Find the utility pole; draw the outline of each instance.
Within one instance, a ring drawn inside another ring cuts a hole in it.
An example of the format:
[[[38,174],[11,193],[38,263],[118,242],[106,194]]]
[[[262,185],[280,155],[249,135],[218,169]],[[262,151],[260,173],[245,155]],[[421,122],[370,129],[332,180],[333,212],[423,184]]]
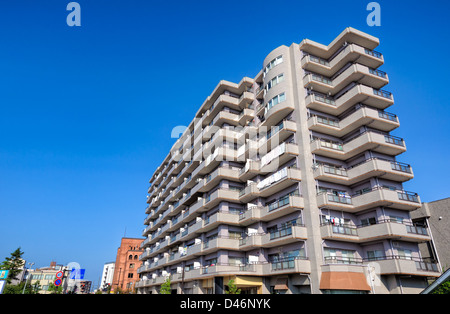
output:
[[[26,280],[22,293],[23,294],[25,293],[25,289],[27,285],[28,281],[28,277],[32,275],[28,274]],[[28,263],[30,266],[30,270],[31,268],[31,267],[36,263],[32,262],[34,263]],[[26,270],[27,269],[23,270],[26,271]]]

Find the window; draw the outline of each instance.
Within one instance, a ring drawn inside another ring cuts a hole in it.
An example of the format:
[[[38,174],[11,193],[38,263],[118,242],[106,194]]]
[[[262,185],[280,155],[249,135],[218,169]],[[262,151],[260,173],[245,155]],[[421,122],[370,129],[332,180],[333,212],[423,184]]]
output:
[[[412,252],[411,250],[403,249],[397,249],[397,252],[400,257],[404,259],[411,260],[412,258]]]
[[[267,91],[271,89],[273,87],[284,81],[284,74],[280,74],[271,80],[267,83],[266,88]]]
[[[285,101],[286,99],[285,93],[281,93],[273,98],[268,102],[266,107],[265,112],[266,113],[273,107],[280,103]]]
[[[281,56],[283,55],[279,56],[274,59],[265,67],[264,72],[264,76],[273,68],[277,65],[283,62],[283,57]]]
[[[367,218],[361,219],[361,225],[363,226],[367,226],[374,225],[378,222],[376,222],[376,218],[374,217],[369,217],[371,218]]]
[[[128,273],[128,278],[133,278],[133,273]]]
[[[384,252],[380,250],[376,250],[372,251],[368,251],[367,253],[367,257],[369,261],[373,261],[378,260],[384,258]]]
[[[129,266],[129,268],[134,268],[134,263],[130,263]]]

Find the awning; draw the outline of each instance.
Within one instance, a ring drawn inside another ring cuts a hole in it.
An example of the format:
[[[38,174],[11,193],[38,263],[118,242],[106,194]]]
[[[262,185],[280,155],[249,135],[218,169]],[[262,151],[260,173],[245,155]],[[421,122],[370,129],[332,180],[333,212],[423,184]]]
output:
[[[275,286],[274,289],[277,290],[288,290],[288,279],[286,278],[280,278],[279,280],[278,278]]]
[[[367,291],[371,291],[370,287],[367,283],[366,277],[363,273],[355,272],[323,272],[321,277],[320,286],[320,290],[346,290]]]

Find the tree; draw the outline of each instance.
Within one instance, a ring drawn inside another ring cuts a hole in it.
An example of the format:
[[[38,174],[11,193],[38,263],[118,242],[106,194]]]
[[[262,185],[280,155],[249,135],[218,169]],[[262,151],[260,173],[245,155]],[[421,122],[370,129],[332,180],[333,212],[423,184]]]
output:
[[[433,294],[450,294],[450,281],[447,281],[443,283],[430,293]]]
[[[164,283],[161,285],[160,294],[171,294],[171,282],[170,277],[167,277]]]
[[[234,280],[232,279],[230,279],[227,285],[228,287],[228,291],[226,291],[226,294],[239,294],[241,293],[241,289],[238,289],[236,284],[234,284]]]
[[[11,252],[11,257],[6,257],[5,262],[4,260],[0,266],[0,269],[5,270],[9,270],[8,276],[6,280],[7,284],[10,284],[12,280],[18,280],[20,279],[16,277],[22,272],[25,262],[22,258],[22,255],[25,253],[21,251],[19,246],[18,250],[17,248],[12,254]]]
[[[62,292],[62,286],[57,286],[53,283],[49,283],[48,290],[52,294],[61,294]]]

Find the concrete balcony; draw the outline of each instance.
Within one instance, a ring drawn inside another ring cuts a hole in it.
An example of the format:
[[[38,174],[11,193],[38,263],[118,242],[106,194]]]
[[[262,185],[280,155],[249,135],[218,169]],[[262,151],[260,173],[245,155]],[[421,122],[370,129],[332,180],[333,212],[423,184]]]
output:
[[[440,277],[440,272],[437,264],[433,263],[426,262],[423,260],[415,258],[402,256],[386,256],[381,258],[377,258],[373,260],[367,260],[371,264],[376,264],[378,267],[381,275],[390,275],[394,274],[399,275],[409,275],[429,277]]]
[[[351,65],[335,78],[331,78],[321,75],[312,73],[305,76],[303,80],[304,87],[324,94],[335,95],[352,82],[357,82],[364,85],[369,86],[375,89],[380,89],[389,83],[388,75],[383,71],[372,69],[366,66],[358,64]]]
[[[265,135],[258,142],[258,149],[264,146],[266,150],[273,148],[279,145],[288,139],[291,135],[296,133],[297,129],[297,124],[293,121],[285,120],[275,127],[269,127],[261,126],[259,129],[259,133]]]
[[[420,199],[418,195],[410,192],[402,191],[392,190],[385,188],[375,188],[371,191],[357,196],[352,196],[352,200],[354,208],[359,211],[369,208],[375,207],[382,206],[404,210],[412,211],[416,209],[421,207]]]
[[[264,126],[268,127],[270,126],[274,126],[284,119],[285,117],[295,109],[294,103],[292,101],[286,100],[274,106],[265,112],[264,116],[265,118],[261,125]]]
[[[337,137],[342,137],[363,126],[369,126],[380,131],[389,132],[399,127],[400,125],[397,116],[375,109],[363,106],[358,109],[347,117],[340,121],[336,119],[330,119],[325,117],[313,116],[308,119],[308,128],[313,131],[315,131]]]
[[[259,188],[259,197],[268,197],[277,193],[287,188],[292,185],[301,181],[301,170],[296,168],[285,168],[275,174],[275,178],[277,173],[280,173],[280,177],[278,181],[274,181],[270,184]]]
[[[253,109],[249,109],[245,108],[247,109],[243,109],[238,118],[238,123],[242,126],[244,126],[255,117],[254,115],[254,111]]]
[[[283,153],[277,157],[267,161],[263,162],[264,156],[268,154],[260,151],[261,156],[260,167],[260,173],[267,173],[276,171],[278,167],[286,163],[299,155],[299,149],[297,144],[291,143],[284,143],[280,145],[285,145]]]
[[[253,206],[242,212],[239,216],[239,223],[243,226],[247,226],[259,221],[264,221],[266,222],[286,215],[292,213],[300,211],[304,208],[304,201],[303,197],[294,195],[290,196],[283,197],[276,201],[264,207],[260,206]]]
[[[239,196],[239,200],[244,203],[247,203],[252,200],[258,197],[259,197],[259,190],[256,183],[249,183],[245,188],[240,191]]]
[[[223,224],[228,225],[233,225],[238,226],[239,224],[239,214],[222,211],[220,211],[206,218],[203,222],[202,227],[197,231],[203,233],[218,228],[218,226]]]
[[[379,133],[374,131],[367,131],[345,142],[338,142],[322,139],[314,140],[311,144],[311,150],[313,154],[315,154],[340,160],[347,160],[365,151],[370,150],[392,156],[400,155],[406,151],[406,147],[403,139],[396,137]]]
[[[325,224],[321,226],[321,234],[323,239],[327,239],[355,243],[364,243],[382,239],[402,240],[400,241],[419,243],[430,241],[431,239],[426,228],[413,226],[411,225],[388,221],[382,221],[372,225],[356,227],[356,226]]]
[[[225,179],[227,180],[239,182],[239,170],[231,168],[232,167],[220,167],[215,170],[215,171],[208,175],[204,178],[204,183],[202,188],[197,191],[204,192],[205,192],[209,191],[216,186],[221,180]]]
[[[281,261],[268,263],[263,265],[263,271],[264,275],[269,276],[296,273],[311,273],[311,268],[310,261],[305,257],[297,257],[295,258],[286,259]]]
[[[317,196],[317,203],[319,208],[324,208],[340,210],[355,213],[367,209],[381,206],[411,211],[421,207],[420,199],[418,195],[410,192],[391,190],[384,188],[373,188],[372,190],[352,197],[349,196],[337,195],[329,193],[319,193]]]
[[[412,179],[414,176],[412,169],[409,165],[397,162],[376,158],[372,158],[354,166],[346,169],[342,168],[339,168],[327,165],[318,165],[314,170],[314,178],[318,180],[340,184],[349,186],[373,177],[381,178],[398,182],[405,182]]]
[[[357,62],[371,68],[377,68],[384,64],[384,59],[381,54],[354,44],[350,44],[330,61],[311,55],[307,55],[302,58],[302,69],[330,77],[334,75],[343,67],[350,62]]]
[[[205,241],[203,244],[202,255],[206,255],[222,249],[229,250],[239,250],[239,239],[235,238],[223,237],[220,236],[216,238],[208,241]]]
[[[307,108],[316,110],[336,116],[338,116],[350,108],[359,103],[364,103],[364,104],[378,109],[383,110],[394,104],[394,99],[391,93],[384,91],[380,91],[371,87],[360,84],[357,84],[338,98],[328,97],[322,96],[318,94],[311,94],[307,96],[305,101]]]
[[[301,225],[294,225],[285,228],[274,231],[269,233],[255,234],[250,234],[244,238],[240,239],[240,243],[239,244],[240,250],[246,251],[251,250],[258,247],[268,248],[275,247],[288,244],[297,242],[300,240],[307,240],[307,232],[305,227]]]
[[[248,160],[247,161],[244,167],[240,170],[239,175],[239,179],[244,182],[254,177],[258,174],[259,174],[260,165],[260,161]]]
[[[204,206],[206,210],[210,209],[214,207],[223,201],[228,201],[232,202],[239,203],[239,192],[240,191],[231,189],[219,188],[211,194],[205,198],[205,202]]]

